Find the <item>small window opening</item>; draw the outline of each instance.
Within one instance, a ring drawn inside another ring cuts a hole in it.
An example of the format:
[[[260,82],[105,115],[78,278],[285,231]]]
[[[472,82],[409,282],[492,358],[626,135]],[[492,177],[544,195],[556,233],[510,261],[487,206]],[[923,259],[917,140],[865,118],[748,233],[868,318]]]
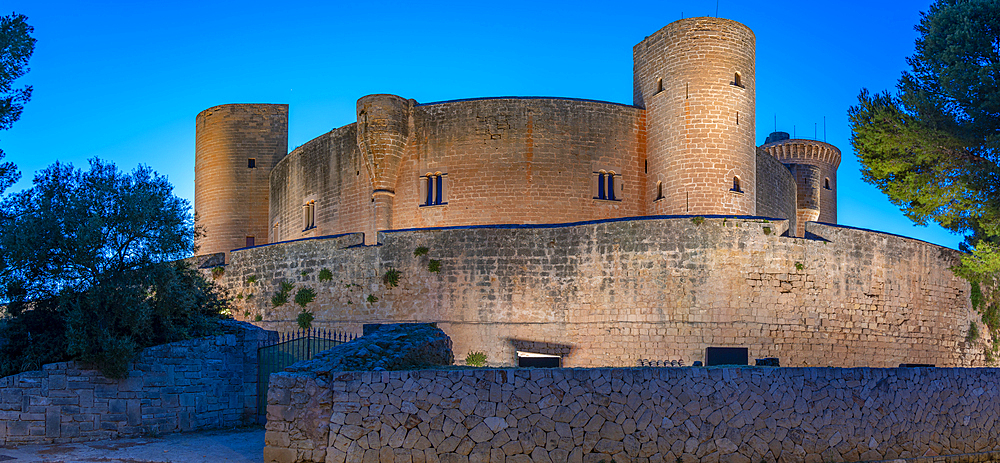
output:
[[[741,183],[739,177],[734,177],[733,180],[733,186],[731,190],[731,191],[738,192],[742,192],[741,187]]]
[[[310,201],[303,205],[303,231],[306,231],[315,228],[315,201]]]
[[[648,160],[644,160],[644,173],[648,174]]]
[[[446,204],[445,200],[445,186],[444,177],[447,175],[440,172],[435,173],[428,173],[421,178],[422,185],[425,195],[424,202],[420,205],[425,206],[441,205]]]
[[[740,73],[737,71],[734,75],[734,80],[731,84],[740,87],[745,87],[742,83],[742,78]]]
[[[255,168],[256,168],[256,159],[254,158],[248,158],[247,161],[247,167],[252,169]]]
[[[662,182],[657,182],[657,188],[656,186],[657,192],[655,201],[656,200],[664,199],[663,192]]]
[[[556,355],[517,351],[518,363],[518,367],[551,368],[559,368],[561,365],[561,357]]]
[[[830,180],[829,178],[825,178],[824,184],[824,188],[828,190],[830,190],[831,189],[830,184]]]
[[[616,177],[621,177],[612,172],[600,171],[594,173],[597,174],[597,195],[593,199],[598,199],[615,201],[619,200],[616,196],[615,187],[616,189]]]
[[[736,112],[736,125],[739,125],[739,112]]]
[[[659,93],[663,91],[663,85],[662,78],[658,78],[657,81],[657,88],[656,93]]]
[[[255,246],[255,237],[253,236],[246,236],[246,246],[244,247],[251,247]]]

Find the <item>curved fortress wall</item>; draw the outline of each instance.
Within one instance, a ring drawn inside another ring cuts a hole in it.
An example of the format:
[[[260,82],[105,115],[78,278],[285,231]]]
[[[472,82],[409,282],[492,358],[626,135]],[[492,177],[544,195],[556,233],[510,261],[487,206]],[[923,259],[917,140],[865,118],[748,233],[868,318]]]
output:
[[[362,247],[360,234],[284,243],[235,251],[223,279],[238,298],[237,316],[252,319],[259,314],[268,328],[293,329],[300,307],[290,303],[274,309],[269,300],[283,280],[295,283],[291,294],[309,287],[318,295],[305,309],[313,312],[318,326],[359,331],[363,322],[436,322],[454,339],[456,359],[472,351],[484,351],[493,363],[514,364],[516,351],[561,355],[565,366],[635,366],[639,359],[704,361],[705,347],[747,347],[751,358],[779,357],[783,366],[895,367],[901,363],[923,363],[941,366],[982,366],[982,348],[968,346],[964,338],[970,322],[978,318],[970,306],[968,284],[950,272],[960,253],[913,239],[810,222],[806,229],[817,241],[781,236],[788,223],[754,219],[708,218],[698,225],[689,218],[649,218],[554,226],[502,226],[383,232],[378,246]],[[390,267],[401,272],[398,287],[387,285],[382,278]],[[332,281],[319,281],[321,269],[332,270]],[[417,247],[428,247],[427,255],[413,256]],[[439,261],[440,271],[430,271],[431,260]]]
[[[756,180],[755,157],[755,36],[747,26],[727,19],[700,17],[672,22],[634,47],[634,105],[646,109],[648,122],[649,190],[652,214],[724,214],[755,215]]]
[[[828,143],[813,140],[787,139],[788,133],[773,133],[772,137],[777,136],[778,140],[772,141],[771,137],[759,149],[783,163],[792,174],[797,185],[796,200],[796,213],[798,224],[795,235],[803,237],[805,223],[810,220],[826,223],[837,223],[837,172],[841,159],[841,153],[839,149]]]
[[[196,122],[195,187],[195,214],[205,234],[198,242],[199,254],[226,252],[249,245],[258,245],[268,242],[269,176],[271,170],[287,152],[288,104],[228,104],[207,109],[198,114]]]
[[[756,155],[756,177],[757,181],[756,196],[756,215],[760,217],[788,219],[789,223],[789,230],[793,232],[797,230],[796,209],[796,202],[797,186],[795,178],[788,168],[770,154],[758,149]]]
[[[405,106],[406,100],[386,94],[359,99],[359,114],[367,128],[358,135],[359,123],[339,128],[294,150],[276,167],[270,181],[272,240],[277,241],[362,231],[371,245],[376,230],[504,223],[555,223],[646,215],[642,193],[645,187],[644,111],[624,105],[572,99],[528,98],[491,98]],[[314,223],[306,224],[307,206],[313,204]],[[428,188],[433,199],[428,205]]]

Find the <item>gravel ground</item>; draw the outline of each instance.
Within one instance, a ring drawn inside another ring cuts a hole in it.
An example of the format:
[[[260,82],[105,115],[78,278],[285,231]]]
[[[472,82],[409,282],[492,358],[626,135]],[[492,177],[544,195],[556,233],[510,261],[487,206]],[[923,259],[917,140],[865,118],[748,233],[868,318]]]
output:
[[[191,463],[198,462],[263,463],[264,432],[261,427],[219,431],[210,431],[167,435],[160,437],[146,437],[63,444],[28,445],[0,447],[0,462],[19,463],[23,462],[68,463],[112,462],[129,463]]]

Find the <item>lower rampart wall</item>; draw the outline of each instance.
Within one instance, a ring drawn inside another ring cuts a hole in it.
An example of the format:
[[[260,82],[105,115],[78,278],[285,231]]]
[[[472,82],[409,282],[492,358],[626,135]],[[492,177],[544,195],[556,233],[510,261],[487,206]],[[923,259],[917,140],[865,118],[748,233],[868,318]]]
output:
[[[893,368],[685,368],[462,370],[333,373],[328,378],[299,373],[272,374],[268,403],[265,461],[285,463],[303,461],[334,463],[380,461],[492,463],[569,462],[573,463],[622,462],[844,462],[907,459],[920,463],[1000,461],[1000,402],[999,369]]]
[[[983,366],[982,341],[966,342],[970,322],[979,319],[969,303],[969,285],[949,270],[961,256],[958,252],[916,240],[864,230],[813,223],[805,227],[809,239],[783,236],[789,222],[727,217],[657,217],[545,226],[495,226],[405,230],[380,233],[378,246],[364,246],[360,234],[290,242],[234,251],[222,278],[238,304],[235,315],[272,329],[292,330],[301,307],[293,302],[299,290],[312,289],[317,296],[303,307],[315,315],[315,326],[360,332],[363,322],[435,322],[452,337],[457,360],[471,351],[485,351],[491,365],[517,365],[516,351],[561,355],[563,366],[637,366],[644,360],[705,361],[705,347],[747,347],[751,358],[778,357],[782,366],[894,367],[904,363],[962,366]],[[275,307],[271,302],[282,281],[294,283],[286,304]],[[396,287],[384,277],[391,270],[400,272]]]
[[[255,423],[257,419],[257,348],[266,340],[267,332],[245,324],[231,323],[236,333],[177,342],[145,349],[130,365],[125,379],[111,379],[76,362],[64,362],[45,365],[43,369],[0,378],[0,445],[87,441],[147,434],[155,434],[239,426]]]

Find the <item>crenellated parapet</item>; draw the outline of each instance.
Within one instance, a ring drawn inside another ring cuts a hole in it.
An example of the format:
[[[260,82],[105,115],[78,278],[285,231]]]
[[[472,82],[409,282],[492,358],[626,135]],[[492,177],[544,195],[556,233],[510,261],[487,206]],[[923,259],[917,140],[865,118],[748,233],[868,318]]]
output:
[[[797,217],[796,236],[803,236],[805,223],[811,221],[830,223],[837,223],[836,187],[837,183],[837,172],[841,159],[841,152],[837,147],[821,141],[789,138],[786,132],[773,132],[760,148],[787,166],[795,178],[797,189],[796,193]]]

